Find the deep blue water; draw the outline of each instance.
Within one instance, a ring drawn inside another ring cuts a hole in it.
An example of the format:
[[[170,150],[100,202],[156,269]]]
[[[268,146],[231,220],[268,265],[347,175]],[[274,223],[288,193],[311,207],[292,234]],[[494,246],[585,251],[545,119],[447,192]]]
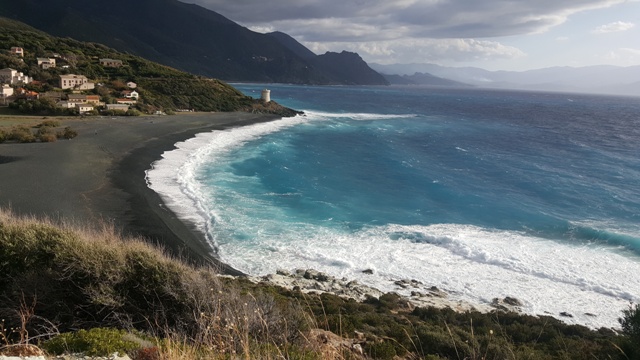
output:
[[[262,139],[255,144],[261,148],[261,157],[241,157],[231,165],[235,174],[258,177],[261,185],[250,196],[259,198],[265,194],[298,194],[271,199],[276,207],[296,213],[292,221],[321,222],[329,218],[353,228],[385,224],[425,225],[445,223],[467,224],[503,230],[522,230],[545,238],[575,242],[608,242],[640,252],[640,103],[638,99],[559,94],[466,90],[440,90],[408,88],[330,88],[285,86],[274,89],[274,99],[294,108],[331,113],[327,121],[315,122]],[[340,116],[344,113],[402,115],[392,119]],[[238,86],[248,94],[259,93],[261,86]]]
[[[204,151],[185,173],[194,173],[180,185],[198,205],[205,226],[223,261],[252,274],[263,274],[279,268],[309,267],[353,278],[392,291],[392,280],[411,278],[446,289],[468,301],[487,302],[493,297],[515,296],[524,300],[529,313],[569,311],[600,314],[595,318],[576,316],[575,321],[595,326],[614,326],[619,309],[640,298],[640,127],[640,99],[572,94],[449,89],[378,87],[323,87],[272,85],[271,97],[277,102],[306,112],[306,116],[214,135],[208,144],[224,144],[218,148]],[[264,85],[236,84],[247,95],[258,97]],[[361,275],[363,269],[374,269],[374,276]]]

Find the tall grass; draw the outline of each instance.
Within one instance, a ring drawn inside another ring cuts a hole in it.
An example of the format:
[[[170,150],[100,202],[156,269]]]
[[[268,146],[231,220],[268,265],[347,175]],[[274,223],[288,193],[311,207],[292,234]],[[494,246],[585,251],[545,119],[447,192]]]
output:
[[[636,337],[620,335],[609,329],[594,331],[581,326],[565,324],[553,318],[525,316],[512,313],[459,313],[450,309],[412,308],[397,294],[389,294],[359,302],[328,294],[316,295],[251,283],[245,279],[231,279],[218,276],[215,269],[191,266],[140,239],[123,236],[109,222],[82,226],[31,217],[19,217],[7,210],[0,210],[0,320],[0,352],[30,353],[41,340],[62,333],[62,339],[72,339],[82,329],[106,328],[125,329],[131,334],[144,334],[144,341],[133,335],[140,347],[132,355],[134,360],[245,359],[419,359],[626,359],[637,359]],[[74,347],[112,337],[110,330],[86,332],[92,339],[57,342],[56,348],[71,352],[84,351]],[[636,326],[637,307],[627,311],[624,324]]]
[[[260,291],[249,293],[231,281],[221,280],[211,268],[196,268],[170,257],[159,248],[149,245],[141,239],[122,237],[111,224],[102,223],[94,227],[80,227],[68,224],[55,224],[49,220],[30,217],[18,217],[6,210],[0,210],[0,297],[0,314],[12,328],[23,327],[30,336],[39,336],[45,328],[62,332],[95,327],[110,327],[141,330],[173,343],[185,345],[176,347],[159,346],[162,352],[175,353],[180,349],[201,353],[240,356],[253,359],[252,353],[266,347],[270,352],[280,353],[296,346],[300,334],[306,327],[305,315],[295,303],[269,293]],[[9,334],[8,342],[25,342],[14,334]],[[24,302],[30,304],[31,317],[25,318]],[[172,358],[181,358],[168,354]]]

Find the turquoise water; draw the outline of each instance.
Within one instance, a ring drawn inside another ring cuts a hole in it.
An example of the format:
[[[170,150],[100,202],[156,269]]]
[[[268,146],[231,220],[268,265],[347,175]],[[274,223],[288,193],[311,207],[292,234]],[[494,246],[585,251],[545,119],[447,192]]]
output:
[[[640,178],[640,99],[569,94],[379,87],[311,87],[278,85],[271,87],[273,101],[305,111],[307,116],[205,135],[191,143],[170,167],[180,167],[176,199],[181,215],[203,227],[222,260],[243,271],[256,275],[273,272],[278,268],[313,268],[364,282],[386,290],[402,291],[393,287],[393,280],[411,278],[449,290],[461,299],[481,303],[496,297],[514,296],[524,300],[526,312],[557,314],[565,310],[575,315],[572,321],[594,326],[615,326],[619,311],[640,298]],[[235,85],[249,95],[258,97],[263,85]],[[361,274],[364,269],[374,269],[374,275]]]

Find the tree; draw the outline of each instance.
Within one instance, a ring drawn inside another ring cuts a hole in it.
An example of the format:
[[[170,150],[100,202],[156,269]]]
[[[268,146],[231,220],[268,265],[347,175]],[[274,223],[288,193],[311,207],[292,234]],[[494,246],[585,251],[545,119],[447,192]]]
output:
[[[623,310],[623,317],[618,319],[622,327],[622,333],[629,339],[627,346],[623,346],[627,357],[630,359],[640,359],[640,304],[634,304],[636,306],[630,305],[628,310]]]

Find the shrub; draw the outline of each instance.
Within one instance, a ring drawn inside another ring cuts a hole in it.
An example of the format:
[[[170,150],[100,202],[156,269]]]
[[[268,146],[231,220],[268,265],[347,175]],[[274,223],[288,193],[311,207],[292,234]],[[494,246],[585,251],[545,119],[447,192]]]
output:
[[[75,138],[78,134],[77,132],[70,127],[64,127],[66,128],[62,131],[60,131],[57,133],[57,137],[59,138],[70,139]]]
[[[629,359],[640,359],[640,304],[636,304],[635,306],[630,305],[628,309],[623,310],[623,317],[618,319],[622,328],[622,332],[625,336],[622,346],[626,354]]]
[[[635,307],[630,305],[628,310],[623,310],[623,318],[620,318],[619,321],[622,327],[623,333],[628,336],[637,343],[640,344],[640,304],[636,304]]]
[[[5,131],[1,130],[0,131],[0,143],[2,143],[6,141],[8,137],[8,135]]]
[[[53,142],[57,141],[57,137],[56,134],[48,133],[43,134],[39,135],[39,138],[41,142]]]
[[[8,138],[15,141],[22,143],[26,143],[35,142],[36,138],[28,127],[20,126],[19,127],[13,128]]]
[[[44,121],[39,124],[35,126],[39,128],[46,127],[58,127],[60,126],[60,122],[55,120],[46,120]]]
[[[52,354],[59,355],[65,353],[82,353],[89,356],[107,356],[115,353],[124,354],[138,349],[141,346],[135,342],[123,339],[127,332],[123,330],[112,329],[108,328],[94,328],[89,330],[82,330],[75,332],[63,333],[43,343],[42,346],[46,351]]]

